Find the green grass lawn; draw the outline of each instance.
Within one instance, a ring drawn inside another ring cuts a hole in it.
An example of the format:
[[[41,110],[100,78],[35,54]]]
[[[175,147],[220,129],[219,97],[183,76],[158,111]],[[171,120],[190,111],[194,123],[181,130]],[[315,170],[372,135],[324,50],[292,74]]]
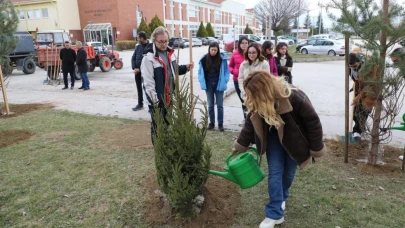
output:
[[[141,213],[144,201],[143,185],[147,176],[154,171],[153,149],[132,149],[124,147],[110,147],[101,138],[110,135],[113,139],[115,130],[137,124],[141,125],[146,123],[123,119],[93,116],[62,111],[47,110],[39,112],[33,112],[13,118],[0,119],[0,131],[12,129],[26,129],[36,134],[31,139],[11,146],[0,148],[0,227],[147,227]],[[286,223],[278,227],[306,228],[319,227],[363,227],[382,228],[405,227],[405,176],[400,172],[373,175],[358,171],[360,167],[350,164],[343,164],[342,160],[329,154],[304,170],[299,170],[291,191],[291,197],[287,202]],[[264,207],[268,200],[266,180],[251,189],[241,190],[242,204],[240,208],[235,208],[234,227],[257,227],[264,217]],[[208,142],[212,149],[212,163],[222,167],[233,143],[233,138],[237,133],[227,132],[223,134],[216,131],[208,134]],[[137,135],[133,134],[133,140],[137,140]],[[265,170],[265,161],[261,167]]]

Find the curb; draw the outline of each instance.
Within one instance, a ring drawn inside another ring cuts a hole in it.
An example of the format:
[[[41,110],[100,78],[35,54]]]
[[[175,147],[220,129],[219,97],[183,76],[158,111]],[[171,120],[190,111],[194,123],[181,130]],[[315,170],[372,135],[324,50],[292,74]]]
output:
[[[312,62],[318,62],[335,61],[341,61],[345,60],[345,57],[328,57],[330,58],[326,57],[328,58],[294,58],[293,61],[295,63]]]
[[[227,89],[224,93],[224,98],[226,98],[231,95],[235,92],[236,92],[235,88],[234,87]]]

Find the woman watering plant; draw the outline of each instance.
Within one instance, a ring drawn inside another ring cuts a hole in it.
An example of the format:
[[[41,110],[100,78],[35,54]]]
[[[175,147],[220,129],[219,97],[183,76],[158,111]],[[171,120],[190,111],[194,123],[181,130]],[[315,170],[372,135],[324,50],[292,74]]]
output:
[[[229,66],[229,70],[230,72],[233,76],[234,85],[238,96],[241,101],[244,118],[246,118],[246,108],[243,103],[244,102],[241,96],[241,91],[238,82],[239,70],[240,66],[243,62],[245,60],[245,56],[244,53],[245,53],[247,49],[249,44],[249,39],[245,36],[241,36],[243,37],[240,37],[237,45],[237,50],[234,51],[230,59]]]
[[[283,76],[288,83],[292,84],[292,75],[291,73],[293,65],[293,60],[291,56],[289,55],[288,50],[287,44],[281,42],[276,46],[276,50],[277,56],[275,57],[276,63],[278,70],[278,74],[279,76]]]
[[[268,166],[268,193],[271,201],[265,206],[266,217],[260,225],[260,228],[273,228],[276,224],[280,224],[284,222],[285,201],[289,198],[289,189],[293,182],[297,167],[303,168],[311,161],[311,157],[320,157],[327,151],[322,139],[323,135],[321,123],[319,118],[310,101],[304,92],[286,83],[283,78],[275,77],[271,77],[267,71],[256,71],[249,75],[245,80],[243,84],[246,95],[246,100],[245,102],[248,112],[245,124],[239,136],[234,145],[233,151],[245,152],[251,143],[255,143],[260,154],[266,154]]]
[[[227,88],[227,83],[229,80],[229,71],[227,61],[227,55],[224,53],[220,53],[219,43],[215,42],[211,42],[209,46],[207,54],[203,56],[199,63],[199,67],[198,76],[201,87],[201,89],[206,91],[208,106],[210,122],[208,126],[208,130],[213,130],[215,127],[215,113],[214,109],[215,101],[217,106],[218,124],[218,128],[220,131],[224,131],[223,122],[224,111],[223,110],[223,102],[224,92]]]

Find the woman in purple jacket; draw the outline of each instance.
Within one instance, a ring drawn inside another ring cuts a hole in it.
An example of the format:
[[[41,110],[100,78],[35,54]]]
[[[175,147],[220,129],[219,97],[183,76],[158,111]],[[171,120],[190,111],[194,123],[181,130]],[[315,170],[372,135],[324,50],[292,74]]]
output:
[[[269,61],[270,69],[270,73],[275,76],[278,76],[278,70],[275,59],[272,53],[273,48],[273,44],[269,41],[265,41],[262,45],[262,55]]]

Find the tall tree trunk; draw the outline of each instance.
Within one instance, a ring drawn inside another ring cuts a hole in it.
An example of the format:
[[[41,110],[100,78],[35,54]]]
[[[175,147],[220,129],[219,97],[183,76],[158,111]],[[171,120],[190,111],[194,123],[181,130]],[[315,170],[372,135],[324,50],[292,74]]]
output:
[[[371,148],[369,152],[368,159],[368,163],[374,165],[377,163],[380,144],[379,132],[380,130],[380,119],[382,111],[382,86],[380,83],[382,83],[382,78],[384,77],[385,67],[385,61],[387,46],[386,41],[387,43],[387,29],[383,28],[380,39],[380,43],[381,47],[380,52],[380,64],[378,65],[376,77],[376,87],[377,89],[376,94],[377,98],[375,107],[375,111],[373,119],[373,126],[371,134]],[[389,0],[383,0],[383,24],[388,25],[388,18]]]

